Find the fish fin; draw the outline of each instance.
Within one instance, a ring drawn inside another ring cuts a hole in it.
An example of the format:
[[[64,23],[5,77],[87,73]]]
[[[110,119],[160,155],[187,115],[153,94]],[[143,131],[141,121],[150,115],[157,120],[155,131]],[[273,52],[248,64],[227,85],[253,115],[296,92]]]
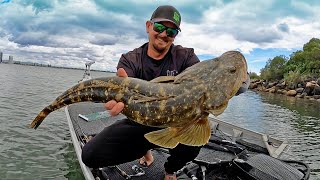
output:
[[[160,76],[158,77],[153,79],[149,82],[158,83],[170,83],[174,81],[175,80],[175,76]]]
[[[216,109],[208,110],[209,112],[210,113],[214,115],[214,116],[218,116],[218,115],[222,114],[227,107],[228,103],[226,103],[217,108]]]
[[[171,148],[171,149],[177,146],[179,142],[175,140],[175,135],[178,130],[177,129],[177,128],[168,127],[168,128],[163,129],[151,132],[144,135],[145,138],[150,142],[159,146],[166,148]]]
[[[175,138],[179,143],[192,146],[201,146],[207,144],[210,138],[211,134],[211,128],[210,123],[207,117],[203,119],[201,119],[196,123],[190,126],[185,128],[181,128],[182,132],[179,136],[175,137]]]

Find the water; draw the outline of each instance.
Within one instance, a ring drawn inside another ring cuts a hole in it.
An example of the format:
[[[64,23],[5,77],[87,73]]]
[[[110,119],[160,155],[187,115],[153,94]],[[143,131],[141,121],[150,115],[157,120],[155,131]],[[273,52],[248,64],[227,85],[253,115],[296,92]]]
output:
[[[70,179],[79,180],[84,179],[73,148],[63,108],[54,112],[49,115],[37,130],[27,128],[27,126],[42,108],[46,106],[61,93],[76,83],[83,76],[83,71],[79,70],[73,70],[26,66],[4,64],[0,64],[0,175],[0,179]],[[237,97],[233,98],[225,112],[218,118],[238,125],[256,131],[269,134],[274,137],[286,140],[290,143],[291,147],[282,157],[283,158],[303,161],[309,164],[312,169],[312,175],[310,179],[320,179],[320,127],[319,102],[300,100],[296,102],[296,99],[278,95],[260,94],[250,91]],[[114,74],[102,72],[91,72],[93,77],[109,76]]]
[[[320,103],[315,101],[294,98],[281,95],[265,93],[258,93],[249,91],[232,99],[227,109],[219,118],[232,123],[258,132],[267,134],[271,136],[282,140],[286,140],[291,146],[289,150],[281,156],[281,158],[302,161],[308,164],[312,170],[310,179],[320,179],[320,113],[319,109]]]

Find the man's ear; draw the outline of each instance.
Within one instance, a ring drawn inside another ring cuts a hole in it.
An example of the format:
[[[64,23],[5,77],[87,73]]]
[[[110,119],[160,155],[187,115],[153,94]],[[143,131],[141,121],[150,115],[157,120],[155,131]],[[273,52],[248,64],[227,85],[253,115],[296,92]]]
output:
[[[146,24],[146,32],[149,33],[149,29],[152,24],[150,21],[147,21]]]

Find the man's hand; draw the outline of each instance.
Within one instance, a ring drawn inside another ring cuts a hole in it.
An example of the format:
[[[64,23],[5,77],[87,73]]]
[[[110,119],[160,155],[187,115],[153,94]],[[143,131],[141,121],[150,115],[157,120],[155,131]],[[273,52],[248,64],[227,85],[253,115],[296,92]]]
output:
[[[123,109],[124,107],[124,103],[122,102],[116,102],[115,100],[111,100],[106,103],[105,102],[105,107],[108,111],[109,110],[111,111],[109,112],[111,116],[115,116],[119,114]],[[122,77],[128,77],[127,73],[126,72],[123,68],[119,68],[117,71],[117,76]]]

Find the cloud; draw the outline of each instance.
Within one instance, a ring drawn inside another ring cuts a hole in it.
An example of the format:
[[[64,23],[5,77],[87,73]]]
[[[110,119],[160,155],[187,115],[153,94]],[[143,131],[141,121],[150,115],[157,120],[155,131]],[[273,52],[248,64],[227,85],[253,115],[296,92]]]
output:
[[[310,39],[317,36],[320,29],[320,14],[318,10],[320,6],[319,1],[280,1],[272,0],[268,1],[242,0],[237,1],[217,0],[200,1],[194,0],[182,0],[170,1],[166,0],[150,1],[129,0],[124,3],[117,0],[54,0],[50,1],[34,0],[17,0],[9,2],[1,1],[0,32],[0,51],[11,54],[22,60],[29,60],[69,66],[83,66],[84,60],[94,60],[98,62],[92,68],[98,67],[108,69],[114,69],[121,54],[140,46],[148,40],[145,28],[145,23],[150,17],[156,7],[163,4],[172,4],[180,11],[182,18],[181,31],[175,40],[175,44],[180,44],[186,47],[193,47],[197,55],[204,57],[215,57],[228,50],[239,50],[248,56],[249,66],[257,59],[262,62],[272,57],[265,53],[263,57],[249,56],[259,49],[267,50],[277,48],[288,51],[300,48]],[[260,64],[253,68],[258,69]]]
[[[12,0],[2,0],[1,2],[0,0],[0,5],[3,4],[8,3]]]
[[[289,26],[285,23],[280,23],[277,27],[280,31],[289,33],[290,29],[289,31]]]

